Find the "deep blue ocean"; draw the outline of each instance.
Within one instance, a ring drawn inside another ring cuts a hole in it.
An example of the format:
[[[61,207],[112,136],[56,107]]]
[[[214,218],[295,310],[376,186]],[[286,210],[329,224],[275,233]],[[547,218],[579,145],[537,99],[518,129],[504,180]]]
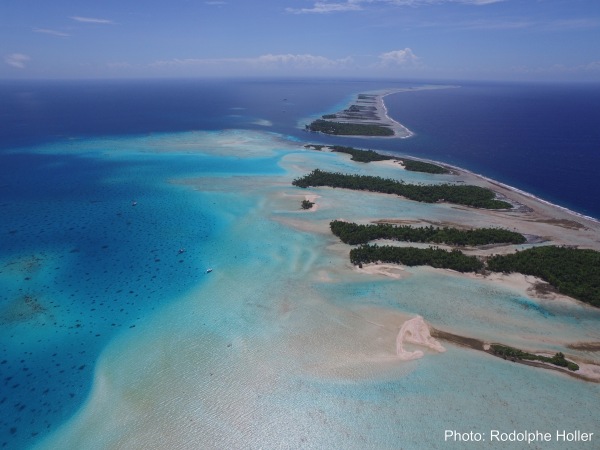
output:
[[[70,417],[88,396],[96,358],[115,334],[139,323],[167,297],[185,294],[199,283],[198,275],[210,264],[210,253],[202,242],[220,230],[219,221],[192,191],[165,181],[222,172],[248,174],[280,172],[276,158],[215,160],[197,155],[165,154],[103,157],[77,150],[77,142],[106,137],[120,137],[184,131],[238,129],[274,132],[307,142],[335,143],[383,150],[445,162],[474,171],[583,214],[600,218],[600,125],[600,85],[460,84],[460,88],[404,92],[385,97],[389,114],[416,134],[410,139],[374,141],[309,134],[302,129],[303,120],[340,109],[360,91],[406,87],[420,83],[381,81],[234,80],[218,81],[30,81],[0,82],[0,355],[0,448],[26,448]],[[45,144],[69,146],[70,152],[37,151]]]
[[[420,83],[384,81],[308,81],[304,80],[206,81],[181,80],[147,81],[104,81],[4,82],[0,84],[0,149],[8,149],[68,138],[197,130],[214,130],[236,128],[272,131],[311,140],[331,141],[407,154],[450,163],[498,180],[580,213],[600,219],[600,178],[595,174],[600,161],[600,84],[523,84],[451,83],[461,88],[405,92],[385,97],[390,115],[416,133],[415,137],[405,140],[367,142],[361,139],[306,135],[298,126],[298,120],[336,110],[352,99],[352,94],[366,90],[414,86]],[[251,122],[263,118],[272,122],[269,127]]]

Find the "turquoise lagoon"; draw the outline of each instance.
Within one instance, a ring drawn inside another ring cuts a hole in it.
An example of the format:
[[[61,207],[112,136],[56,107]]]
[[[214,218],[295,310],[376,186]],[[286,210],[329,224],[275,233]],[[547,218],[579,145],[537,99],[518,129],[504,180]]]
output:
[[[517,345],[534,341],[541,350],[565,350],[560,342],[600,340],[598,311],[576,304],[558,304],[528,297],[526,293],[482,280],[425,268],[407,268],[398,280],[359,272],[348,264],[348,248],[327,232],[328,221],[339,218],[359,220],[388,217],[452,220],[471,213],[441,205],[426,205],[381,195],[330,189],[301,190],[290,185],[293,179],[315,168],[402,177],[411,182],[442,182],[439,176],[409,173],[388,165],[357,164],[344,155],[306,150],[298,140],[272,133],[230,130],[82,140],[31,149],[56,176],[47,180],[46,198],[20,202],[22,210],[13,213],[31,217],[29,224],[15,224],[14,240],[24,233],[29,246],[16,245],[4,260],[0,280],[12,299],[26,294],[36,301],[26,320],[18,315],[19,304],[4,313],[3,342],[9,342],[4,358],[10,361],[37,356],[48,377],[48,412],[31,411],[23,415],[31,421],[40,420],[37,448],[446,448],[463,448],[465,444],[444,441],[445,430],[482,432],[490,449],[489,430],[551,432],[562,429],[596,432],[600,386],[553,372],[510,363],[485,354],[446,343],[444,354],[426,350],[423,359],[401,361],[396,357],[395,338],[403,322],[418,315],[435,327],[471,337]],[[503,443],[510,448],[595,448],[593,443]],[[81,171],[83,192],[66,185],[59,189],[63,171]],[[317,195],[317,211],[301,211],[299,204],[306,195]],[[25,435],[19,443],[33,442]]]

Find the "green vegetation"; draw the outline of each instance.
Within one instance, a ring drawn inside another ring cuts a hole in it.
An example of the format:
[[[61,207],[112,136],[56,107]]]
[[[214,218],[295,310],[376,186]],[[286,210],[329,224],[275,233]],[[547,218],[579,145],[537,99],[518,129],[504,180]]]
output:
[[[355,265],[361,266],[365,263],[379,262],[401,264],[408,266],[428,265],[435,268],[439,268],[452,269],[461,272],[474,272],[483,269],[483,263],[473,256],[468,256],[457,250],[448,251],[436,248],[422,249],[411,247],[380,246],[367,244],[350,250],[350,260]]]
[[[559,292],[600,308],[600,252],[596,251],[553,246],[536,247],[508,255],[494,255],[487,260],[485,265],[475,257],[467,256],[455,249],[449,252],[434,248],[424,249],[405,247],[363,245],[350,251],[350,261],[356,265],[377,261],[409,265],[427,265],[438,268],[447,268],[463,272],[476,271],[485,269],[496,272],[516,272],[541,278],[557,289]],[[360,243],[369,237],[370,226],[363,226],[364,235],[359,231],[353,236],[353,228],[361,226],[342,222],[331,222],[332,231],[338,236],[343,235],[349,243]],[[506,231],[490,229],[492,231]]]
[[[333,152],[338,152],[352,155],[351,160],[358,162],[366,163],[374,161],[393,160],[397,160],[402,162],[406,170],[420,172],[435,174],[448,174],[450,171],[441,166],[429,163],[382,154],[372,150],[364,150],[343,146],[335,145],[330,147]],[[313,148],[316,150],[320,150],[326,146],[322,145],[312,144],[306,144],[304,148]]]
[[[336,122],[321,119],[317,119],[310,124],[305,126],[309,131],[320,132],[327,134],[342,135],[376,136],[393,136],[394,134],[393,130],[387,127],[379,125],[359,124]]]
[[[507,230],[495,228],[484,228],[469,230],[461,230],[449,227],[437,228],[432,226],[424,227],[413,227],[408,225],[396,226],[389,224],[375,224],[363,225],[335,220],[330,223],[330,227],[333,233],[345,243],[353,245],[358,244],[363,244],[376,239],[389,239],[401,241],[442,243],[460,246],[476,246],[497,243],[523,244],[527,239],[521,234]]]
[[[308,200],[303,200],[301,203],[302,210],[303,209],[308,210],[306,209],[311,209],[314,204],[315,203]]]
[[[514,361],[519,360],[526,360],[547,362],[560,367],[565,367],[572,371],[576,371],[580,369],[576,363],[566,360],[564,354],[560,352],[556,353],[553,357],[546,357],[525,352],[511,347],[498,344],[492,344],[491,349],[494,355],[501,357],[505,359],[510,359]]]
[[[509,203],[497,200],[493,191],[478,186],[442,184],[438,185],[421,185],[407,184],[401,181],[372,176],[343,174],[327,172],[316,169],[311,173],[293,181],[293,185],[304,188],[311,186],[326,186],[399,195],[412,200],[429,203],[445,202],[490,209],[499,209],[512,208]]]
[[[312,148],[315,150],[320,151],[325,147],[325,145],[317,144],[308,144],[304,145],[304,147],[309,149]]]
[[[402,161],[406,170],[411,171],[421,172],[435,174],[447,174],[451,172],[449,170],[437,165],[420,161],[413,160],[407,159],[402,159]]]
[[[372,150],[362,150],[349,147],[334,145],[336,146],[331,146],[332,152],[337,152],[349,154],[352,156],[351,160],[359,162],[367,163],[373,161],[392,160],[397,159],[395,157],[378,153]]]
[[[433,164],[409,159],[399,158],[389,155],[381,154],[372,150],[361,150],[350,147],[338,146],[331,146],[332,151],[346,153],[352,155],[352,160],[354,161],[367,163],[372,161],[391,160],[401,160],[406,170],[420,172],[436,174],[445,174],[450,173],[448,170],[440,166]]]
[[[500,272],[518,272],[523,274],[536,276],[544,280],[556,288],[560,293],[570,296],[600,308],[600,251],[552,246],[542,246],[533,248],[507,255],[495,255],[487,261],[488,268],[493,271]]]

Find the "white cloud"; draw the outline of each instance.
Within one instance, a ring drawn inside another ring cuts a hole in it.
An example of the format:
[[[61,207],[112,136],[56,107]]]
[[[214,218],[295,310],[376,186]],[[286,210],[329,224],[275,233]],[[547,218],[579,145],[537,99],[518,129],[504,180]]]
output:
[[[502,2],[507,0],[458,0],[462,3],[466,3],[478,5],[482,5],[496,3]]]
[[[5,62],[9,65],[16,68],[20,69],[24,69],[26,67],[26,63],[32,59],[27,55],[18,53],[14,53],[5,57]]]
[[[354,11],[363,10],[360,4],[364,0],[350,0],[345,3],[335,3],[321,2],[323,1],[316,2],[312,8],[302,8],[298,9],[292,8],[286,8],[286,11],[292,13],[296,14],[315,13],[328,13],[333,12]]]
[[[135,66],[128,62],[110,62],[106,64],[107,67],[111,69],[125,69],[132,68]]]
[[[98,18],[94,18],[78,16],[71,16],[70,18],[73,20],[84,23],[105,24],[114,24],[114,22],[110,20]]]
[[[568,66],[561,64],[556,64],[549,68],[545,69],[537,69],[538,72],[545,71],[545,72],[568,73],[595,73],[600,72],[600,61],[593,61],[591,62],[574,66]]]
[[[276,65],[290,65],[298,67],[319,67],[323,68],[328,67],[336,67],[347,63],[351,61],[350,57],[334,60],[322,56],[318,56],[307,54],[280,54],[276,55],[270,54],[266,54],[254,59],[252,63],[261,65],[265,64]]]
[[[413,6],[430,5],[446,3],[456,3],[476,5],[484,5],[502,2],[507,0],[348,0],[344,2],[316,1],[312,8],[286,8],[287,12],[298,14],[313,13],[325,13],[351,11],[359,11],[364,9],[362,5],[367,4],[389,4],[399,6]]]
[[[461,22],[455,23],[454,27],[458,29],[473,30],[503,30],[520,29],[531,28],[537,25],[535,22],[522,20],[474,20],[476,21]]]
[[[70,34],[54,30],[49,29],[35,28],[32,30],[37,33],[49,34],[50,35],[61,37],[68,37],[71,35]]]
[[[497,3],[507,1],[505,0],[364,0],[365,2],[372,3],[389,3],[402,6],[414,6],[427,5],[449,3],[457,3],[477,5],[483,5]]]
[[[348,57],[340,59],[330,59],[322,56],[307,54],[267,54],[256,57],[250,58],[199,58],[177,59],[157,61],[149,65],[156,67],[164,66],[215,66],[234,65],[258,68],[265,67],[269,68],[280,67],[323,69],[341,67],[346,65],[352,62],[352,58]]]
[[[587,64],[579,66],[579,70],[589,71],[600,72],[600,61],[594,61]]]
[[[417,67],[421,65],[420,58],[416,56],[410,48],[404,48],[406,49],[392,51],[379,55],[379,65],[385,67],[399,66],[406,67]]]

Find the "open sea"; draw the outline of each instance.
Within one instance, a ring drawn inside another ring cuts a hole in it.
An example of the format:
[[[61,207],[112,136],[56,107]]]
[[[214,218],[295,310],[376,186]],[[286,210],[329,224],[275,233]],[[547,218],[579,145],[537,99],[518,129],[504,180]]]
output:
[[[437,324],[451,323],[493,340],[487,317],[473,305],[441,312],[435,300],[416,307],[408,301],[426,285],[428,299],[452,295],[483,299],[499,317],[511,317],[498,333],[511,335],[532,321],[544,321],[538,331],[549,336],[557,327],[570,336],[581,330],[596,339],[600,314],[574,315],[570,311],[521,307],[530,300],[477,284],[443,279],[443,290],[430,272],[416,272],[399,295],[394,284],[359,281],[315,287],[305,294],[312,308],[296,309],[292,293],[314,269],[329,270],[331,257],[313,249],[327,246],[331,238],[287,228],[296,216],[288,212],[277,182],[305,164],[296,160],[305,143],[352,145],[449,163],[489,177],[586,216],[600,218],[600,85],[456,83],[461,87],[398,93],[385,97],[389,115],[416,134],[411,138],[388,140],[344,138],[307,133],[302,127],[312,118],[342,109],[359,92],[416,86],[420,83],[379,81],[281,80],[149,80],[141,81],[0,81],[0,426],[0,448],[104,448],[161,447],[152,432],[194,434],[194,423],[205,421],[215,448],[236,448],[249,441],[252,448],[338,448],[398,448],[397,428],[406,422],[414,431],[402,434],[404,448],[420,448],[429,432],[414,430],[426,417],[447,427],[489,427],[482,418],[488,407],[510,408],[495,423],[509,428],[525,423],[537,407],[540,417],[522,426],[546,426],[555,419],[544,395],[554,391],[566,409],[597,412],[598,388],[592,385],[523,367],[514,370],[491,357],[487,371],[475,378],[477,400],[458,393],[480,359],[459,348],[449,348],[443,367],[426,358],[378,377],[358,371],[348,378],[321,367],[301,350],[315,345],[332,355],[343,350],[347,329],[331,318],[348,306],[339,299],[419,315]],[[314,152],[313,162],[350,172],[353,165],[332,155]],[[273,391],[250,390],[232,374],[272,384]],[[397,392],[413,400],[410,418],[401,415]],[[270,347],[285,340],[281,317],[298,340],[281,347]],[[165,430],[152,428],[165,416],[181,426]],[[386,414],[360,436],[356,430],[382,411]],[[506,394],[515,382],[527,387],[528,395]],[[98,416],[100,425],[86,436],[82,429]],[[128,440],[128,429],[139,431],[146,441]],[[335,337],[315,333],[311,326],[332,329]],[[490,377],[498,383],[498,391],[484,392]],[[341,205],[355,195],[333,193]],[[367,217],[377,215],[356,196]],[[423,206],[415,203],[408,212],[418,217]],[[451,410],[452,420],[444,424],[443,408]],[[292,424],[286,420],[290,410],[298,412]],[[268,300],[286,297],[275,309]],[[212,423],[222,417],[235,417],[237,421]],[[388,298],[404,294],[392,307]],[[579,415],[564,425],[579,425]],[[194,448],[188,441],[176,448]],[[260,439],[251,432],[261,426]],[[262,411],[253,418],[246,411]]]

